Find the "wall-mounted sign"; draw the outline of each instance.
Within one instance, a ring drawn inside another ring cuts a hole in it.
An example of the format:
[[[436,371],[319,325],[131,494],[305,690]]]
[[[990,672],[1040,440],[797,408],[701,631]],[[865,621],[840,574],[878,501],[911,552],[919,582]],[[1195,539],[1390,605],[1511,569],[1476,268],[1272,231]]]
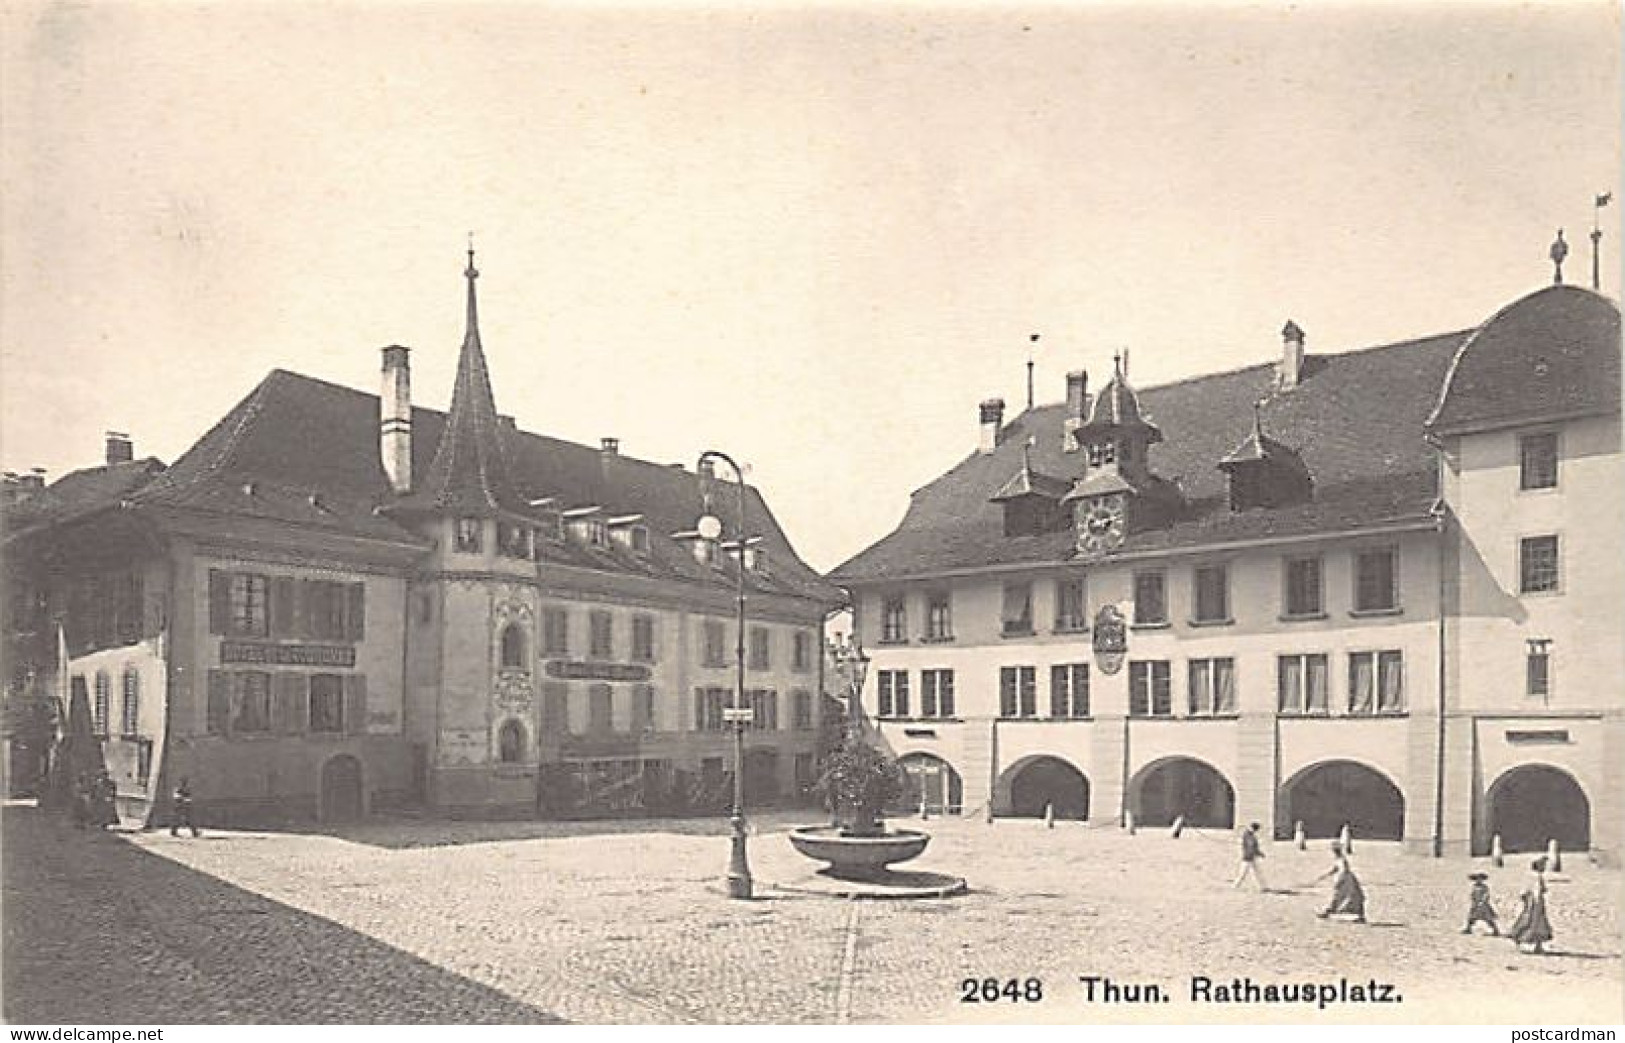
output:
[[[647,681],[651,675],[650,669],[645,665],[582,661],[570,661],[554,660],[546,663],[545,670],[548,676],[559,679],[634,682]]]
[[[1508,743],[1517,745],[1538,744],[1567,744],[1571,741],[1569,732],[1565,729],[1561,730],[1508,730],[1505,734]]]
[[[252,664],[317,666],[354,668],[356,660],[355,646],[339,646],[223,641],[220,646],[220,661],[224,664]]]
[[[1107,604],[1100,609],[1095,618],[1092,630],[1093,638],[1093,649],[1098,667],[1104,674],[1113,675],[1120,669],[1128,649],[1128,630],[1125,618],[1115,605]]]

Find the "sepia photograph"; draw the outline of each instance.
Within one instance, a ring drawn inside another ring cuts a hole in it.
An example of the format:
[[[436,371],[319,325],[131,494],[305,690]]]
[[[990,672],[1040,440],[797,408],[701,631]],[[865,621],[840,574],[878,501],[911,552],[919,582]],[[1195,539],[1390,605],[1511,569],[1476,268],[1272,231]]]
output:
[[[1625,1018],[1625,461],[1621,441],[1625,8],[1601,2],[757,2],[19,0],[0,9],[0,1020],[86,1040],[251,1026],[768,1025],[1405,1026],[1513,1026],[1512,1039],[1606,1040]]]

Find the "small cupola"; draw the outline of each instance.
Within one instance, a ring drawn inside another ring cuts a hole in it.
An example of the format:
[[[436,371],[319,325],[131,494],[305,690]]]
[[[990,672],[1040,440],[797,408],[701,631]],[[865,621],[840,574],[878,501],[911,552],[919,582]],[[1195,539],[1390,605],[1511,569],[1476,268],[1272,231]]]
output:
[[[1228,475],[1231,510],[1238,512],[1261,507],[1280,507],[1307,501],[1312,498],[1312,478],[1300,455],[1294,449],[1264,435],[1261,414],[1263,405],[1261,401],[1254,404],[1252,429],[1246,438],[1216,465]]]
[[[989,500],[1003,506],[1004,536],[1028,536],[1063,530],[1070,524],[1069,512],[1062,502],[1071,487],[1071,483],[1035,470],[1031,462],[1032,440],[1023,445],[1022,466]]]

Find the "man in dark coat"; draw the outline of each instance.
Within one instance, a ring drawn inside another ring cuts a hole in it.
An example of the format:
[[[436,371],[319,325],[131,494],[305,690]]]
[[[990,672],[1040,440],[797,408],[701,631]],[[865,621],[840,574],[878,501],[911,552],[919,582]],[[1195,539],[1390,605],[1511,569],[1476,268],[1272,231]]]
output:
[[[193,818],[193,799],[188,778],[183,777],[173,792],[173,817],[170,831],[172,836],[179,836],[179,831],[183,826],[189,829],[192,837],[198,837],[200,832]]]
[[[1240,834],[1241,856],[1240,867],[1232,887],[1239,888],[1246,877],[1251,873],[1261,893],[1268,890],[1261,872],[1261,861],[1264,857],[1258,835],[1260,824],[1254,821]]]

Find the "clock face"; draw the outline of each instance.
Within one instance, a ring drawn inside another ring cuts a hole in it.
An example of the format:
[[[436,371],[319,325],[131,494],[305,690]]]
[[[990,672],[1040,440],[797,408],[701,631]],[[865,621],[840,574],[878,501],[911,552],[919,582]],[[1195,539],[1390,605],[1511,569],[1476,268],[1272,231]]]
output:
[[[1077,543],[1079,550],[1089,554],[1099,554],[1116,548],[1122,543],[1125,533],[1124,507],[1120,500],[1114,497],[1097,501],[1084,508],[1078,529]]]

